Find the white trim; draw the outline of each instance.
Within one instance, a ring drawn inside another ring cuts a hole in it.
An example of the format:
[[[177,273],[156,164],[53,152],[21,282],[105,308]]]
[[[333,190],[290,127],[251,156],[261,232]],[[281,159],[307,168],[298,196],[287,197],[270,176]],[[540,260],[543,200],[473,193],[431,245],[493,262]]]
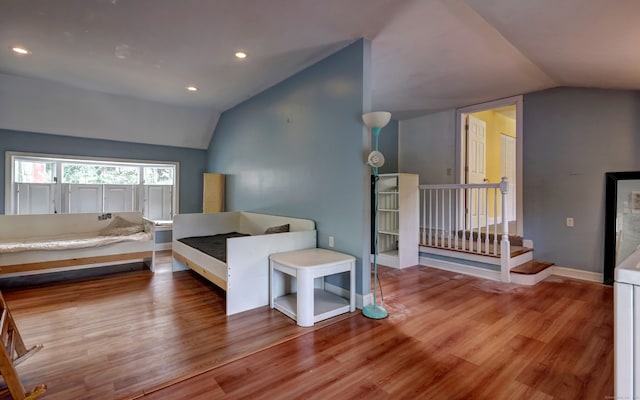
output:
[[[603,283],[604,278],[603,273],[599,273],[588,271],[581,270],[554,265],[552,268],[553,270],[552,274],[557,276],[570,278],[593,282],[599,283]]]
[[[511,283],[519,284],[523,285],[532,286],[542,281],[547,278],[553,274],[553,267],[549,267],[535,274],[521,274],[510,272],[510,279]]]
[[[164,243],[156,243],[155,246],[155,250],[158,251],[167,250],[171,250],[172,248],[172,242],[166,242]]]
[[[349,290],[327,282],[324,282],[324,290],[328,292],[332,293],[344,298],[349,299]],[[356,307],[360,309],[363,307],[363,303],[364,299],[366,298],[368,302],[366,305],[373,304],[373,298],[371,294],[364,296],[360,294],[356,293]]]
[[[528,239],[523,239],[523,247],[534,249],[534,245],[532,240]]]
[[[533,275],[527,275],[510,273],[511,283],[526,285],[534,285],[552,275],[576,279],[598,283],[602,283],[604,278],[602,273],[593,272],[564,267],[554,266],[553,266]],[[420,256],[420,265],[448,271],[496,281],[501,281],[500,276],[500,271],[493,271],[471,266],[435,259],[428,257]]]
[[[501,258],[493,256],[485,255],[481,253],[470,253],[431,247],[419,246],[419,251],[422,253],[432,254],[441,256],[454,258],[494,265],[501,265]]]
[[[485,279],[496,281],[501,281],[501,275],[500,271],[494,271],[476,267],[440,260],[433,259],[428,257],[420,256],[420,265],[463,274]]]
[[[372,305],[373,303],[373,295],[374,294],[370,293],[365,295],[357,294],[356,297],[356,307],[361,309],[365,306]]]
[[[516,105],[516,201],[517,205],[516,226],[516,235],[523,236],[523,165],[523,96],[519,95],[460,108],[456,109],[455,124],[455,133],[456,141],[455,145],[456,169],[458,182],[464,182],[464,164],[466,157],[463,147],[464,140],[461,119],[463,114],[468,114],[512,105]]]

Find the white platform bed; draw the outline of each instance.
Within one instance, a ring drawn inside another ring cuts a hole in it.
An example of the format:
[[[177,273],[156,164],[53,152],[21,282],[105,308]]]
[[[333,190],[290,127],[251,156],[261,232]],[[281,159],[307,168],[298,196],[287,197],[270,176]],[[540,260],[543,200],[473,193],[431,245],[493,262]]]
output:
[[[150,221],[145,220],[140,212],[104,213],[25,215],[0,215],[0,277],[10,277],[28,275],[141,261],[147,263],[152,269],[154,254],[154,242]],[[112,229],[107,235],[103,235],[116,219],[136,226],[135,233],[118,233],[128,230],[120,227],[117,234]]]
[[[269,304],[269,254],[316,247],[317,241],[315,222],[311,220],[244,212],[224,212],[207,214],[179,214],[174,217],[173,226],[173,271],[190,268],[221,288],[226,291],[226,314],[231,315]],[[226,239],[226,263],[180,241],[184,238],[225,234],[231,232],[236,232],[251,235]],[[267,228],[289,224],[289,232],[282,233],[264,234]]]

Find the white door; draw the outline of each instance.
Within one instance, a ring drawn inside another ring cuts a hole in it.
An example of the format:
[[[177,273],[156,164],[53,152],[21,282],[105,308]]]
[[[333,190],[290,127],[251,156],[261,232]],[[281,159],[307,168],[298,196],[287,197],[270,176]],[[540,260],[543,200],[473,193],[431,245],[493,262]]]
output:
[[[516,138],[502,134],[501,135],[501,146],[500,150],[501,158],[501,176],[508,178],[508,192],[506,197],[507,213],[507,221],[516,221],[516,164]]]
[[[486,175],[486,123],[479,119],[470,115],[468,116],[467,153],[467,162],[468,172],[467,183],[474,184],[481,184],[487,182]],[[478,221],[482,227],[485,223],[486,198],[483,191],[473,190],[471,196],[467,200],[469,203],[470,216],[472,220],[469,226],[478,227]]]

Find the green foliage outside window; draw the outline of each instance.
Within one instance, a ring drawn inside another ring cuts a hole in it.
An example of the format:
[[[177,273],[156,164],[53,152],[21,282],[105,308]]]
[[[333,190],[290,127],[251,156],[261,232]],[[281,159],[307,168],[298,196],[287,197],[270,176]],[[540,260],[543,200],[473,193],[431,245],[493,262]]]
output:
[[[74,184],[123,184],[128,185],[139,184],[140,180],[139,171],[139,167],[98,165],[80,164],[62,164],[62,182]]]

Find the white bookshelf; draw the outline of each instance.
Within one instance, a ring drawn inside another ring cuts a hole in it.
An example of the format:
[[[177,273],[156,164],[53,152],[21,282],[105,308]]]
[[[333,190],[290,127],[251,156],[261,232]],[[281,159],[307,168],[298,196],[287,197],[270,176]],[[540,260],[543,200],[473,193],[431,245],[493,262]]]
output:
[[[404,268],[419,264],[419,188],[418,175],[398,173],[396,174],[379,174],[378,189],[378,227],[377,231],[378,245],[378,264],[384,265],[396,268]]]

